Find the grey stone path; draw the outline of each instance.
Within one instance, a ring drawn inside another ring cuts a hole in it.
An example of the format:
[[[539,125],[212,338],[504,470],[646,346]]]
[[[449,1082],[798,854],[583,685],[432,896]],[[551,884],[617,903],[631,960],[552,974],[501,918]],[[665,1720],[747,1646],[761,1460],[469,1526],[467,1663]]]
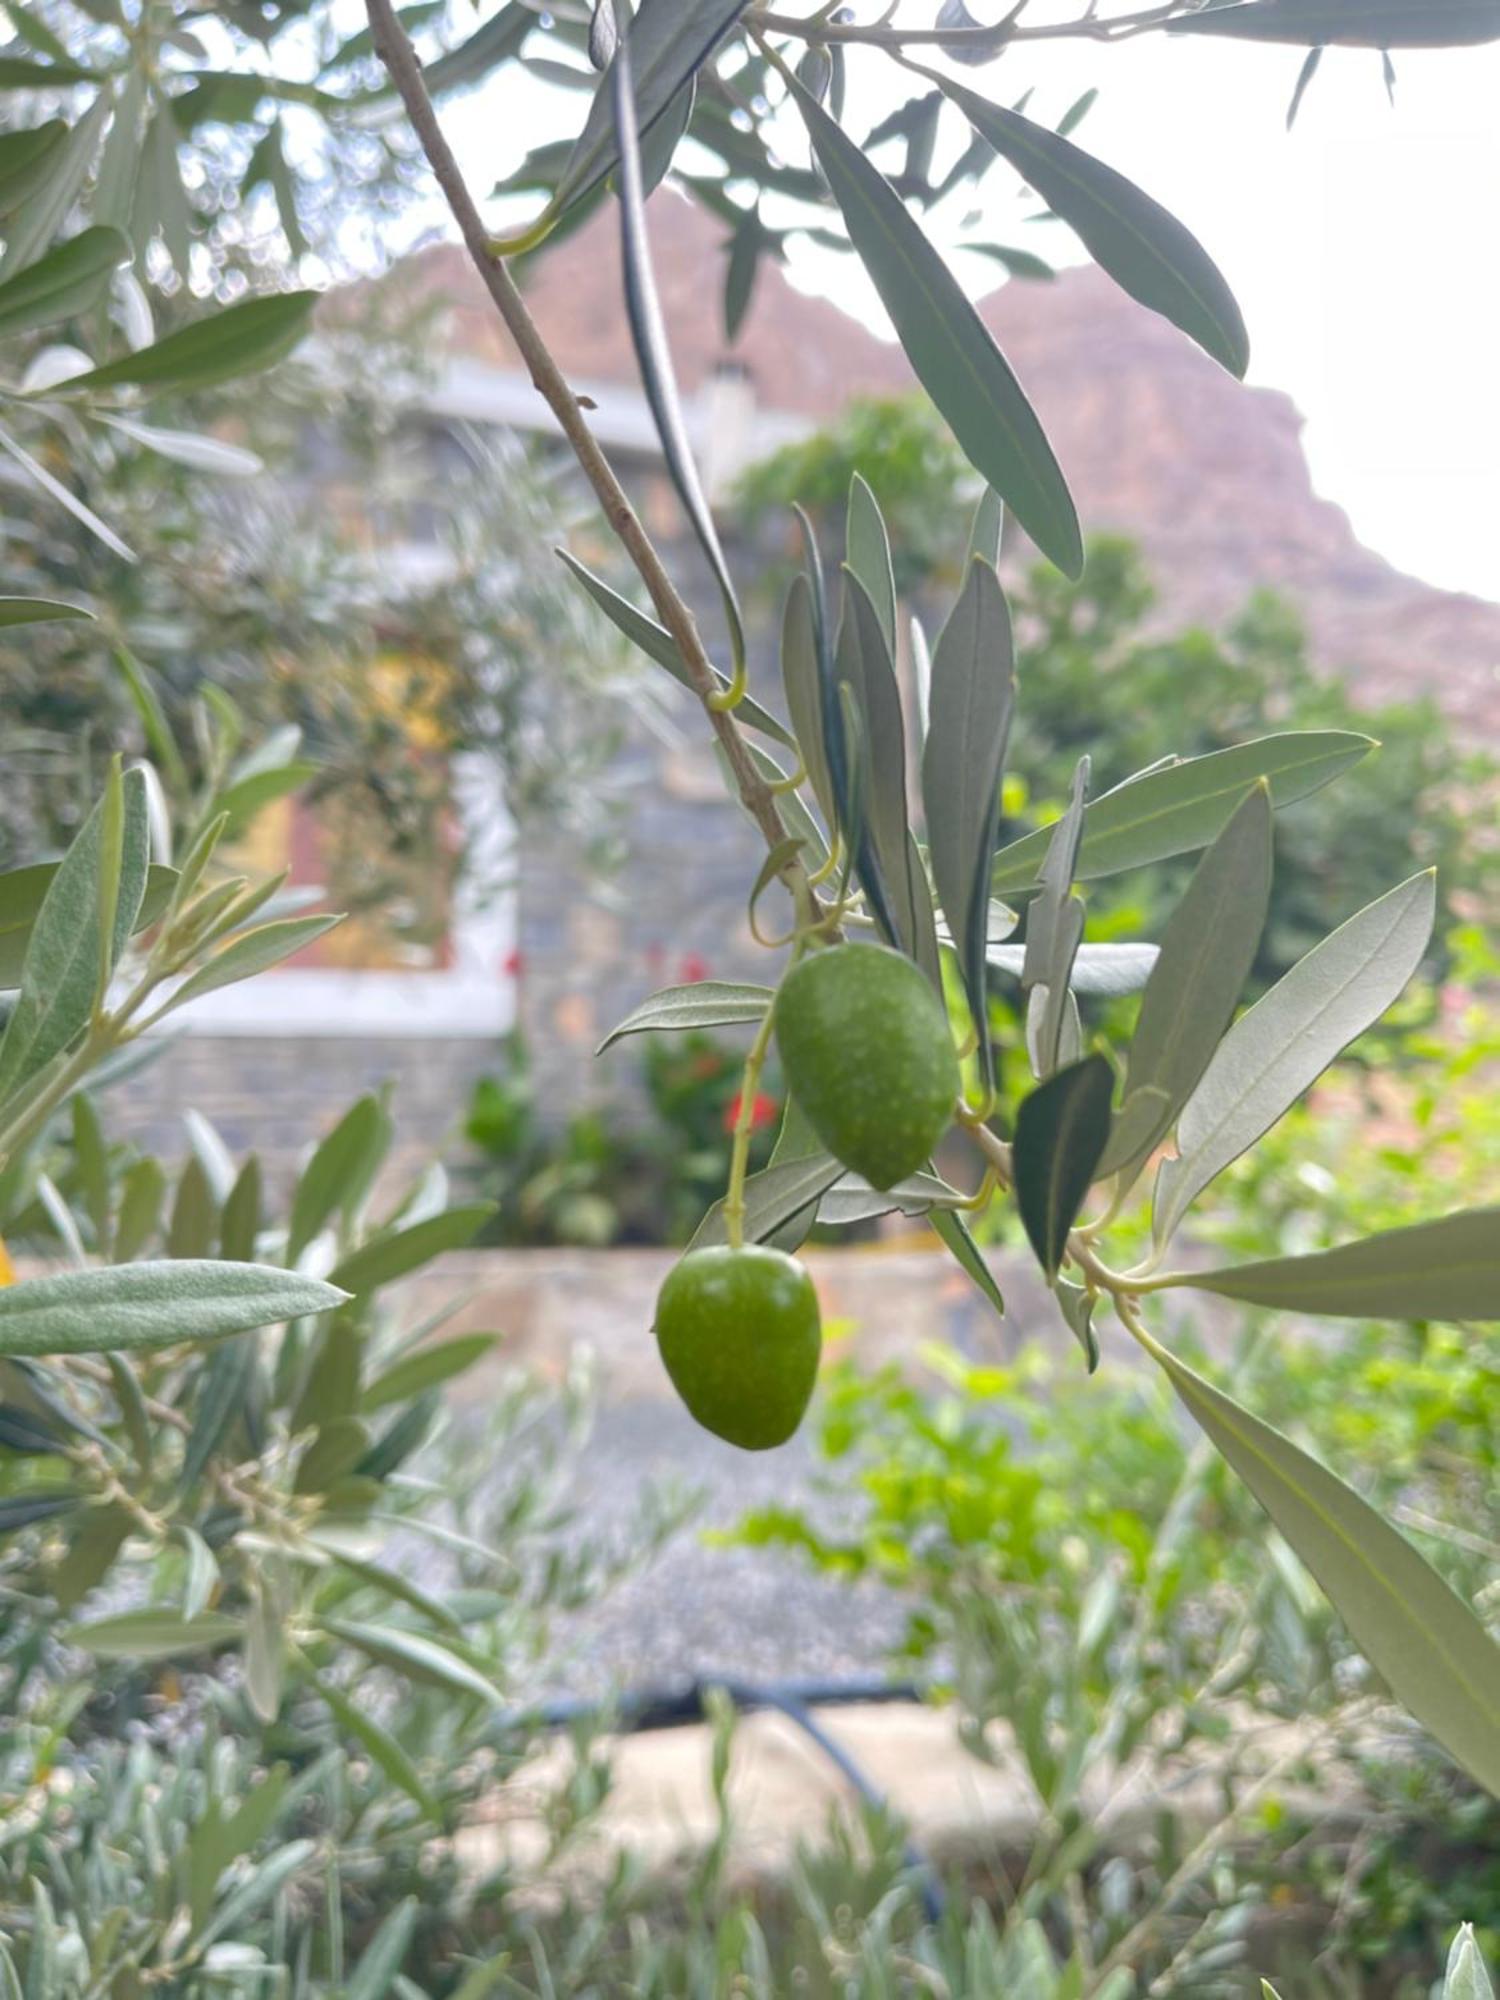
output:
[[[870,1677],[884,1673],[889,1649],[900,1637],[905,1614],[899,1601],[882,1588],[821,1577],[793,1550],[704,1546],[703,1531],[730,1527],[749,1507],[811,1504],[819,1521],[829,1519],[831,1502],[815,1491],[812,1452],[802,1439],[773,1453],[750,1456],[722,1444],[701,1430],[674,1402],[642,1399],[601,1409],[574,1495],[578,1510],[573,1536],[618,1539],[640,1507],[650,1483],[668,1480],[701,1496],[688,1525],[678,1529],[643,1569],[620,1584],[598,1605],[562,1620],[548,1680],[557,1692],[584,1694],[644,1685],[673,1685],[718,1673],[749,1679]]]

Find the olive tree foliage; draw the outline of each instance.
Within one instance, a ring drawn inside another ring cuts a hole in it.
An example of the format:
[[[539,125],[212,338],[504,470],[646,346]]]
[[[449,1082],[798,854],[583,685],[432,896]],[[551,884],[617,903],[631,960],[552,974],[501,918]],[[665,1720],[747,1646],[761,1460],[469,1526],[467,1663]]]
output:
[[[700,986],[653,996],[628,1028],[751,1027],[729,1187],[671,1282],[671,1368],[690,1405],[748,1442],[770,1443],[808,1384],[809,1291],[784,1268],[810,1226],[899,1209],[924,1214],[997,1312],[1005,1305],[964,1215],[1012,1201],[1063,1319],[1094,1366],[1096,1315],[1113,1313],[1319,1580],[1390,1690],[1479,1782],[1500,1791],[1500,1646],[1411,1543],[1334,1473],[1180,1359],[1157,1304],[1176,1291],[1312,1315],[1488,1321],[1500,1315],[1500,1215],[1443,1212],[1329,1251],[1217,1268],[1172,1253],[1190,1206],[1397,997],[1427,951],[1436,891],[1427,872],[1391,887],[1307,952],[1246,1012],[1237,1011],[1267,915],[1275,814],[1333,782],[1355,783],[1374,742],[1349,729],[1272,732],[1209,754],[1161,761],[1100,793],[1082,759],[1057,824],[1002,842],[997,822],[1016,692],[1011,618],[996,566],[1003,513],[1068,577],[1082,569],[1084,532],[1062,468],[1019,382],[923,228],[923,210],[961,186],[982,219],[993,181],[1025,183],[1122,287],[1238,375],[1249,358],[1244,320],[1209,251],[1151,197],[1062,133],[1005,104],[988,65],[1072,35],[1099,46],[1142,35],[1279,41],[1303,52],[1303,86],[1327,46],[1386,53],[1500,38],[1498,0],[1171,0],[1134,12],[1018,5],[984,25],[958,0],[865,18],[726,0],[657,0],[535,12],[514,0],[458,41],[445,14],[369,0],[369,38],[336,52],[320,8],[147,9],[139,22],[91,0],[79,60],[47,21],[8,76],[61,114],[7,138],[0,178],[10,233],[0,276],[0,331],[66,319],[82,344],[72,371],[15,385],[29,424],[134,421],[138,403],[279,359],[304,329],[311,298],[285,291],[217,309],[158,339],[104,306],[127,258],[151,274],[195,221],[171,168],[211,119],[263,149],[299,104],[339,135],[409,123],[485,287],[651,604],[644,612],[574,561],[571,573],[636,646],[696,694],[734,794],[764,839],[767,859],[749,893],[757,932],[791,953],[799,1000],[784,1023],[774,985]],[[811,537],[783,608],[782,697],[750,685],[741,605],[688,449],[652,274],[646,197],[690,131],[683,182],[730,225],[725,317],[736,325],[759,265],[794,227],[849,245],[886,307],[914,370],[985,487],[953,604],[934,635],[898,630],[891,547],[876,493],[856,480],[840,564]],[[512,263],[608,202],[621,230],[626,320],[669,471],[720,591],[722,618],[701,630],[525,306]],[[117,780],[41,904],[0,1062],[0,1144],[108,1042],[120,1018],[108,991],[116,951],[147,907],[128,780]],[[443,133],[442,96],[458,82],[516,91],[525,70],[576,90],[576,107],[514,183],[538,195],[532,220],[501,238],[487,225]],[[1201,858],[1157,939],[1089,941],[1087,886],[1182,854]],[[1021,980],[1034,1086],[1000,1130],[987,987],[992,963]],[[844,65],[855,50],[898,63],[914,94],[874,135],[847,114]],[[119,1338],[20,1286],[0,1317],[0,1344]],[[791,1099],[777,1156],[746,1176],[750,1109],[774,1033]],[[1135,1031],[1120,1050],[1084,1046],[1076,994],[1140,991]],[[1150,1203],[1150,1248],[1125,1262],[1111,1227],[1135,1203]],[[798,1396],[763,1378],[776,1339],[797,1349]],[[850,1173],[851,1162],[903,1158],[920,1154],[884,1189]],[[60,917],[64,887],[92,917],[87,950]],[[928,1085],[962,1060],[962,1083],[945,1113]],[[206,176],[200,220],[211,232],[227,194]],[[918,699],[903,704],[895,663],[910,644]],[[775,1393],[774,1423],[751,1422],[745,1400]],[[0,446],[65,490],[6,430]],[[871,953],[894,954],[899,971],[864,980]],[[903,1145],[875,1145],[882,1103]],[[181,884],[165,937],[182,950]],[[245,59],[226,79],[218,38]],[[947,1126],[942,1175],[925,1159]]]

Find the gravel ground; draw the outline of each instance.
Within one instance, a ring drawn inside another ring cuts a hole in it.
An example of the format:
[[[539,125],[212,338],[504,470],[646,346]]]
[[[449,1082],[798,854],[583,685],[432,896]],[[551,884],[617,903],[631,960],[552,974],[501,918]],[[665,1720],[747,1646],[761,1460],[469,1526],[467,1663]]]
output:
[[[769,1503],[810,1504],[817,1520],[832,1522],[833,1502],[815,1491],[812,1452],[801,1438],[776,1452],[748,1456],[704,1433],[675,1402],[644,1399],[601,1409],[572,1494],[578,1512],[570,1535],[580,1543],[618,1544],[654,1486],[667,1482],[698,1496],[692,1515],[642,1568],[608,1593],[600,1603],[559,1622],[556,1653],[539,1677],[539,1692],[581,1695],[648,1686],[676,1687],[701,1676],[724,1674],[748,1680],[867,1677],[884,1673],[887,1651],[900,1635],[905,1615],[900,1600],[881,1588],[825,1580],[791,1551],[704,1546],[704,1530],[729,1526],[748,1508]]]

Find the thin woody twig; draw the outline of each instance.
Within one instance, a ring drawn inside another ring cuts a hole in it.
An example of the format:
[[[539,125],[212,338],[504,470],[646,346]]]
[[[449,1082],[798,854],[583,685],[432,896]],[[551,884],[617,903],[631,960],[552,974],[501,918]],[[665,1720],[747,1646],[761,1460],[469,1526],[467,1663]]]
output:
[[[612,529],[637,569],[659,616],[677,646],[727,760],[740,797],[771,849],[786,841],[786,830],[776,800],[732,714],[711,705],[720,683],[702,643],[693,614],[678,591],[532,317],[511,272],[494,251],[490,237],[443,131],[425,84],[416,52],[389,0],[365,0],[375,47],[399,94],[423,152],[460,231],[471,260],[531,375],[531,380],[555,416]],[[794,892],[805,874],[795,857],[780,872]]]

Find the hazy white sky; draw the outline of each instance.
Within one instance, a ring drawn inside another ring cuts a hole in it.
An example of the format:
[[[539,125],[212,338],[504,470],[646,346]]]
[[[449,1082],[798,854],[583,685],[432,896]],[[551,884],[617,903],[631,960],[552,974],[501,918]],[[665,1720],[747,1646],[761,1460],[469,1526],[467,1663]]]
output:
[[[1495,241],[1500,202],[1500,46],[1400,55],[1395,109],[1388,104],[1377,54],[1329,50],[1290,136],[1284,115],[1301,60],[1300,50],[1150,36],[1108,47],[1065,43],[1015,51],[965,80],[1007,102],[1035,84],[1034,115],[1054,119],[1090,84],[1101,91],[1079,141],[1139,182],[1196,231],[1224,270],[1244,309],[1252,340],[1251,381],[1287,390],[1307,418],[1306,442],[1318,490],[1347,509],[1361,538],[1399,566],[1436,584],[1500,599],[1500,270]],[[454,134],[482,187],[547,130],[563,101],[580,118],[581,100],[553,97],[537,118],[506,119],[507,156],[496,159],[496,106],[482,93],[454,111]],[[793,277],[881,324],[880,309],[851,263],[807,248],[793,262]],[[851,64],[851,122],[876,115],[915,86],[868,53]],[[987,235],[1032,244],[1058,263],[1082,254],[1061,227],[1029,228],[1002,214]],[[959,273],[978,290],[992,281],[992,264],[962,259]]]

